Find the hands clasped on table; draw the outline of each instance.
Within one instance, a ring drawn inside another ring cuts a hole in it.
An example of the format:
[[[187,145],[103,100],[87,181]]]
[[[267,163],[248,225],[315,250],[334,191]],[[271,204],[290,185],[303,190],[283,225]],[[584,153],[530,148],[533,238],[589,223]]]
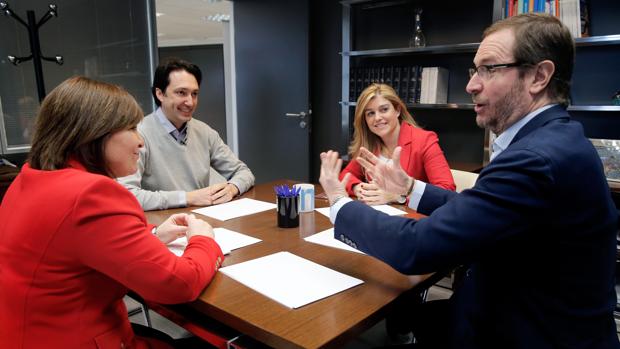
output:
[[[180,237],[185,236],[189,239],[193,236],[198,235],[214,238],[214,234],[212,226],[204,220],[196,218],[193,214],[188,214],[183,213],[179,214],[173,214],[160,225],[157,227],[156,234],[160,241],[166,244],[171,242]]]
[[[232,200],[235,196],[239,194],[239,191],[235,184],[227,183],[219,183],[210,186],[189,192],[186,195],[186,199],[188,206],[208,206],[227,202]]]

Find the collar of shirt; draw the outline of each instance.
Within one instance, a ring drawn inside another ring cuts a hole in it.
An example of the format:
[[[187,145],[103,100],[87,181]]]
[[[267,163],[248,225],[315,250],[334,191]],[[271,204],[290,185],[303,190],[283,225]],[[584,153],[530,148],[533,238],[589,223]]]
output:
[[[158,120],[168,134],[169,134],[179,143],[184,145],[187,140],[187,123],[185,123],[179,131],[168,119],[165,115],[160,107],[156,110],[155,114]]]
[[[546,110],[556,105],[557,104],[550,104],[535,110],[528,114],[524,117],[515,123],[498,136],[494,141],[492,145],[492,153],[490,159],[491,161],[499,155],[503,151],[508,147],[520,129],[524,126],[537,115]]]

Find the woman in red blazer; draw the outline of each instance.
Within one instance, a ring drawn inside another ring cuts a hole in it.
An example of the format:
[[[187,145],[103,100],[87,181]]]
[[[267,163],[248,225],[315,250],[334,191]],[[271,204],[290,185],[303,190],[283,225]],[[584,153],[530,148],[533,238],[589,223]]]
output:
[[[43,101],[36,123],[34,137],[28,163],[9,188],[0,207],[0,348],[169,348],[170,344],[150,338],[134,336],[122,298],[130,288],[148,300],[161,303],[179,303],[195,300],[215,274],[223,259],[222,251],[213,239],[212,229],[206,222],[185,214],[173,215],[157,228],[147,223],[142,210],[134,196],[112,178],[135,173],[142,140],[135,129],[143,114],[136,102],[127,92],[116,86],[76,76],[60,84]],[[167,242],[186,234],[190,242],[180,258],[170,252],[162,242]]]
[[[346,173],[352,174],[346,186],[348,193],[369,204],[373,205],[394,202],[404,203],[405,199],[395,194],[381,191],[366,177],[362,168],[356,159],[362,146],[368,149],[374,149],[375,154],[386,161],[390,161],[394,148],[402,146],[401,161],[401,166],[410,176],[439,187],[454,191],[456,187],[448,164],[438,143],[438,136],[433,132],[424,130],[418,127],[403,102],[389,85],[374,83],[363,90],[358,99],[354,119],[354,137],[349,149],[350,161],[340,174],[341,181]]]

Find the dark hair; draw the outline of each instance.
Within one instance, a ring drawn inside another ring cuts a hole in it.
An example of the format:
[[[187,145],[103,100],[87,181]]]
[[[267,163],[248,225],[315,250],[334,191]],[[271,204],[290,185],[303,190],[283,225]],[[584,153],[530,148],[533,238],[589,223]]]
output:
[[[156,93],[156,89],[160,89],[164,93],[170,82],[169,76],[172,71],[184,70],[193,75],[196,79],[200,87],[202,76],[200,68],[194,64],[176,57],[171,57],[162,62],[156,69],[155,71],[152,89],[152,94],[157,106],[161,106],[161,103],[157,97]]]
[[[112,173],[108,170],[104,156],[104,147],[105,141],[112,133],[134,127],[143,119],[143,112],[133,97],[121,87],[83,77],[77,76],[66,80],[52,90],[43,101],[36,120],[33,139],[28,161],[32,168],[42,170],[55,170],[65,168],[69,159],[73,157],[86,167],[87,171],[112,177]]]
[[[570,32],[559,19],[551,15],[536,13],[530,13],[511,17],[497,22],[486,29],[483,35],[483,39],[495,32],[506,29],[513,29],[515,37],[514,57],[517,62],[536,64],[544,60],[551,60],[555,66],[555,70],[547,88],[550,99],[565,106],[569,105],[570,85],[575,59],[575,44]]]

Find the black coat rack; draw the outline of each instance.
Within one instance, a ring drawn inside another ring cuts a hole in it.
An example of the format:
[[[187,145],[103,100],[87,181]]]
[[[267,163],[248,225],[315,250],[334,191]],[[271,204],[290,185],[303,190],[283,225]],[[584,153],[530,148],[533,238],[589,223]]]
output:
[[[58,16],[57,5],[49,3],[48,10],[38,22],[35,20],[35,12],[31,10],[27,10],[27,22],[14,13],[10,8],[9,4],[4,1],[0,1],[0,9],[4,14],[13,18],[26,27],[28,31],[31,52],[30,56],[18,57],[11,55],[8,56],[9,61],[16,66],[22,62],[33,60],[39,100],[40,103],[46,95],[43,75],[42,60],[54,62],[61,66],[64,62],[63,56],[58,55],[51,57],[42,56],[39,37],[39,28],[50,19]]]

